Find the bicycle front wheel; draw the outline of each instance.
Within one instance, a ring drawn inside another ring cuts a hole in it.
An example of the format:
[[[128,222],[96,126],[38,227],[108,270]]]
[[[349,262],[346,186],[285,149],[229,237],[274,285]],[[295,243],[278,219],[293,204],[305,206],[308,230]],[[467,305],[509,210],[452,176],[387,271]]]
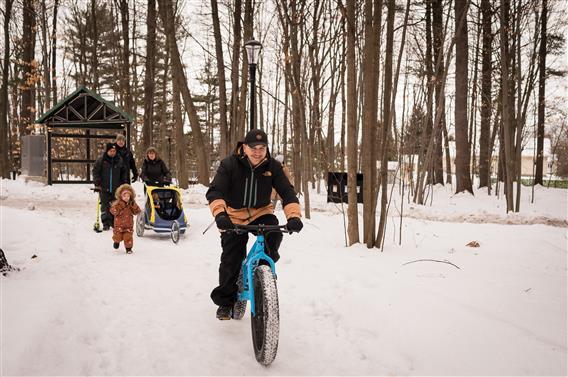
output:
[[[264,365],[268,365],[272,363],[276,356],[279,338],[279,311],[278,296],[275,277],[269,266],[261,265],[256,268],[254,272],[254,292],[255,314],[251,318],[252,333],[255,356],[258,362]]]

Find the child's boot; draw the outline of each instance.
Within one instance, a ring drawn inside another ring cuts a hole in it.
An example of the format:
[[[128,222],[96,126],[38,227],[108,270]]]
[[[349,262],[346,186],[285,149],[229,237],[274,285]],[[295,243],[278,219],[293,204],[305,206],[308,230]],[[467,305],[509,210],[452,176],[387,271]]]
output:
[[[117,242],[113,242],[113,247],[114,249],[118,249],[119,247],[119,243]]]
[[[126,248],[126,252],[127,254],[131,254],[133,252],[132,249],[133,248]]]

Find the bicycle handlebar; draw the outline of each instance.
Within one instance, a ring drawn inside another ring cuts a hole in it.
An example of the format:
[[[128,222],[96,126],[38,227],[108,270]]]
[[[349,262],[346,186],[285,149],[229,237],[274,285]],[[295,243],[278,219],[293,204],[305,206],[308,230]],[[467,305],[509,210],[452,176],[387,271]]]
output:
[[[235,224],[233,229],[228,229],[224,231],[233,232],[239,234],[243,234],[249,232],[257,232],[261,234],[269,233],[274,232],[289,233],[290,235],[294,231],[289,230],[286,225],[266,225],[262,224],[254,225],[245,225]]]

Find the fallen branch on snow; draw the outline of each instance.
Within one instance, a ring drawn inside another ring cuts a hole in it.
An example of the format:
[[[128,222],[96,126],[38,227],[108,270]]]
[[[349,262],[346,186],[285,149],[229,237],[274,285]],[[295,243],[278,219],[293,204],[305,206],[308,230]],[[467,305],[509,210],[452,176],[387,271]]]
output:
[[[420,260],[416,260],[408,262],[403,264],[403,266],[409,264],[417,262],[425,261],[442,263],[449,264],[457,268],[457,269],[461,269],[458,266],[446,260],[425,259],[424,259],[418,259]]]

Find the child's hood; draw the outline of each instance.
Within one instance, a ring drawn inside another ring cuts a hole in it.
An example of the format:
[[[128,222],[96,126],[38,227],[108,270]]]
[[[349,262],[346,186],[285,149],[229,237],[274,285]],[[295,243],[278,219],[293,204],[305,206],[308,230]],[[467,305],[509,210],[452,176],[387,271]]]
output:
[[[119,200],[121,199],[121,195],[123,191],[127,190],[130,192],[130,196],[131,196],[130,202],[134,202],[135,198],[135,192],[131,185],[127,184],[122,184],[122,185],[118,187],[115,193],[115,197],[118,201]]]

